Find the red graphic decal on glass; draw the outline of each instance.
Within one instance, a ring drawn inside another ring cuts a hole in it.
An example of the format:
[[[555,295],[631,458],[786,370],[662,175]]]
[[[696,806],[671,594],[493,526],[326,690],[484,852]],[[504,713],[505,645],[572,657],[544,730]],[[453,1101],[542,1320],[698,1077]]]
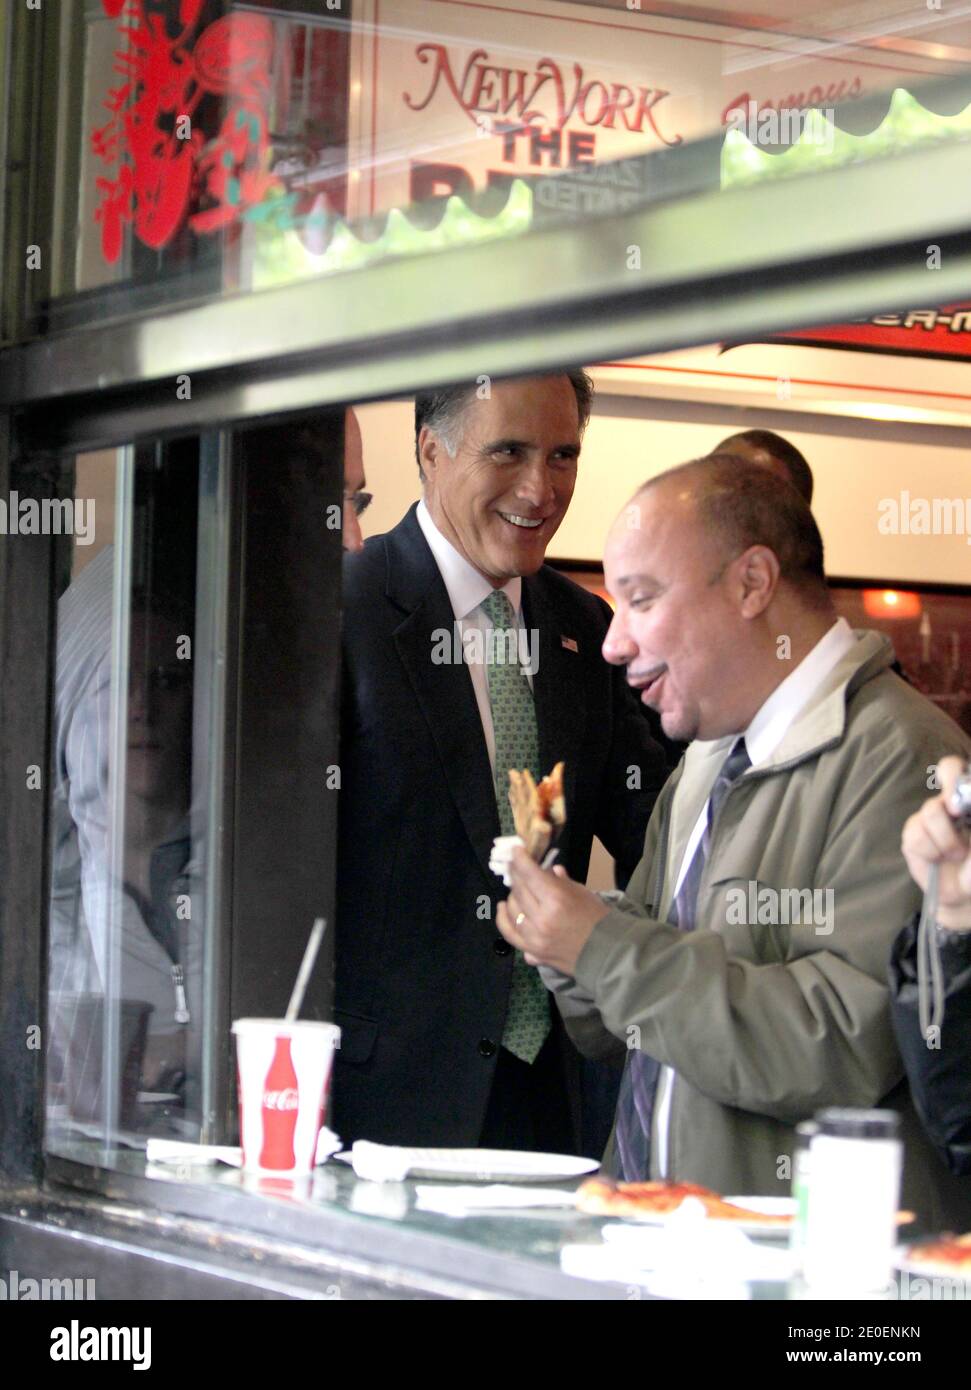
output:
[[[277,182],[270,172],[269,108],[273,29],[268,17],[237,13],[214,20],[193,40],[203,0],[180,0],[178,34],[170,35],[164,15],[150,12],[145,0],[101,0],[106,15],[119,20],[114,69],[124,81],[110,90],[103,103],[111,118],[91,134],[92,150],[104,165],[119,165],[116,177],[98,176],[97,185],[101,198],[95,217],[101,225],[103,256],[112,263],[121,255],[125,224],[131,224],[138,239],[153,250],[166,246],[184,221],[198,234],[227,226],[263,200]],[[215,138],[207,140],[192,118],[206,95],[221,97],[227,109]]]

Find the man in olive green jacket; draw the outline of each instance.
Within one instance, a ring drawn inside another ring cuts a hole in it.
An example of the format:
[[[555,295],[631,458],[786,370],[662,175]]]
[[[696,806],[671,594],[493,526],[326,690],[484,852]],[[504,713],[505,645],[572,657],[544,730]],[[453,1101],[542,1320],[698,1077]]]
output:
[[[628,667],[628,680],[659,713],[669,737],[695,740],[660,795],[648,828],[643,857],[622,898],[612,904],[517,854],[511,894],[497,922],[504,935],[541,967],[576,1045],[590,1057],[627,1059],[614,1133],[642,1122],[642,1171],[630,1171],[630,1149],[606,1155],[607,1168],[628,1177],[665,1177],[702,1183],[726,1194],[787,1194],[796,1125],[823,1106],[886,1106],[901,1111],[905,1152],[904,1198],[930,1227],[971,1221],[970,1197],[934,1160],[910,1104],[890,1017],[887,970],[892,942],[920,902],[899,850],[902,823],[923,801],[938,757],[971,749],[971,742],[938,708],[890,672],[892,644],[878,632],[853,632],[834,612],[822,573],[822,543],[808,508],[788,484],[735,458],[696,461],[653,481],[624,509],[609,538],[604,568],[618,608],[603,653]],[[743,768],[712,794],[729,752],[742,748]],[[632,1086],[653,1066],[652,1098],[632,1104]]]

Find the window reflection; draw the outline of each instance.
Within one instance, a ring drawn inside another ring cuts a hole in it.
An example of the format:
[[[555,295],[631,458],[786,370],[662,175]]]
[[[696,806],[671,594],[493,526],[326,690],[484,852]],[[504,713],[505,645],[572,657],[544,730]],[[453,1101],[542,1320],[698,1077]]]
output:
[[[77,551],[70,583],[59,600],[55,700],[50,979],[49,1119],[51,1128],[102,1134],[109,1123],[124,1131],[197,1136],[200,1110],[203,906],[201,887],[202,828],[192,812],[197,445],[139,449],[131,469],[132,539],[130,554],[103,524],[95,539],[94,559]],[[121,463],[104,468],[105,455],[78,460],[78,487],[101,487],[109,502]],[[112,683],[112,671],[127,646],[127,678]]]
[[[187,936],[182,924],[192,909],[187,872],[190,854],[189,804],[191,755],[192,663],[176,656],[187,637],[185,617],[159,599],[143,593],[133,597],[130,642],[124,877],[123,930],[131,959],[126,972],[126,989],[152,1004],[149,1037],[142,1069],[143,1088],[185,1100],[186,1068],[186,1026],[191,1020],[186,989]]]

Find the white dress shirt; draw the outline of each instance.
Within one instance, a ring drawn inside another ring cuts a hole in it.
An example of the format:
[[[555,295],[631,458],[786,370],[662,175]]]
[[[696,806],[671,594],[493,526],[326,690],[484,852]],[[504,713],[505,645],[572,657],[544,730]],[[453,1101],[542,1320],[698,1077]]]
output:
[[[494,591],[494,586],[462,556],[436,526],[423,499],[417,506],[417,519],[431,550],[447,590],[458,629],[462,653],[471,678],[495,782],[495,740],[489,693],[487,668],[484,661],[468,660],[469,650],[465,644],[464,633],[477,626],[483,635],[480,650],[485,651],[486,638],[492,627],[490,619],[480,606]],[[522,579],[517,575],[502,586],[521,631],[523,626],[521,607]],[[527,679],[532,689],[532,674],[526,669]]]
[[[756,768],[767,763],[780,745],[792,724],[831,672],[853,646],[856,639],[852,629],[844,618],[839,618],[798,665],[770,695],[756,713],[743,735],[752,767]],[[658,1170],[663,1178],[668,1174],[670,1113],[673,1085],[673,1069],[666,1066],[661,1069],[657,1091]],[[686,844],[675,887],[676,896],[700,843],[707,823],[709,798],[702,808]]]

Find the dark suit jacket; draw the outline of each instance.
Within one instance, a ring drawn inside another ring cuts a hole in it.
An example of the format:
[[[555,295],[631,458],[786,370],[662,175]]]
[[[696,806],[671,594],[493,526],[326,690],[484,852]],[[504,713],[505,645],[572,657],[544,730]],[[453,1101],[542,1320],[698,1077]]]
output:
[[[343,1139],[474,1147],[479,1141],[506,1013],[513,957],[495,926],[495,909],[507,891],[488,867],[491,844],[500,829],[491,769],[470,675],[464,664],[434,664],[435,630],[452,632],[454,617],[445,585],[412,508],[397,527],[345,558],[341,771],[336,952],[336,1020],[343,1030],[334,1083],[334,1126]],[[667,761],[620,669],[605,664],[600,649],[610,616],[605,603],[545,566],[522,583],[524,624],[539,631],[539,661],[533,683],[542,770],[563,759],[568,820],[560,844],[560,860],[574,879],[585,881],[593,834],[597,834],[627,874],[640,858],[647,819],[667,772]],[[577,651],[563,647],[562,637],[574,639]]]

